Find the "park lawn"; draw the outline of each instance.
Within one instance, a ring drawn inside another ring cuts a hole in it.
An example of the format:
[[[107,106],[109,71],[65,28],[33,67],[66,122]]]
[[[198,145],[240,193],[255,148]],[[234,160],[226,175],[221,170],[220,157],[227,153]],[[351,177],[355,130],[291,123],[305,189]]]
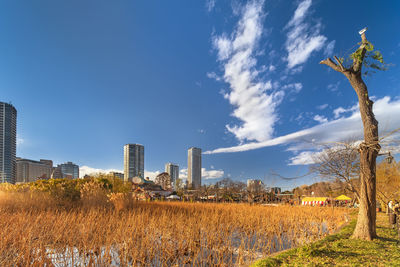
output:
[[[349,239],[355,227],[356,220],[354,220],[348,225],[344,227],[336,234],[330,235],[321,240],[301,247],[288,250],[278,254],[255,262],[251,267],[272,266],[400,266],[400,239],[396,231],[392,229],[388,222],[388,216],[384,213],[377,213],[377,230],[378,238],[372,241],[365,241]]]

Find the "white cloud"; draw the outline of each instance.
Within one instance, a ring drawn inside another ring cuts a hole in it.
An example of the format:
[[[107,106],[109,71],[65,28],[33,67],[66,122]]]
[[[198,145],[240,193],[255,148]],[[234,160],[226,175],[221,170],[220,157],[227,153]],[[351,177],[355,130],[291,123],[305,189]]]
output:
[[[290,69],[290,74],[293,75],[298,74],[296,73],[301,73],[303,69],[303,66],[298,66]]]
[[[149,171],[145,170],[144,173],[144,177],[148,177],[150,180],[154,181],[157,175],[161,173],[160,171]]]
[[[185,169],[180,169],[179,176],[180,179],[187,179],[188,174],[188,170],[187,168]]]
[[[235,135],[236,138],[242,142],[254,140],[259,141],[264,141],[270,139],[274,130],[274,125],[278,119],[275,111],[277,106],[281,101],[284,95],[283,91],[272,91],[272,85],[271,81],[263,80],[258,77],[259,73],[266,70],[265,67],[259,70],[256,69],[257,65],[256,55],[259,54],[256,50],[263,30],[262,22],[264,17],[263,8],[264,1],[251,1],[244,6],[242,6],[239,13],[241,17],[231,37],[225,34],[218,36],[213,36],[213,44],[218,53],[218,60],[223,64],[224,72],[223,80],[229,84],[231,90],[224,95],[234,107],[232,115],[243,123],[239,125],[226,125],[227,130]]]
[[[316,121],[322,123],[327,123],[328,121],[329,120],[325,117],[320,115],[316,115],[312,118]]]
[[[290,161],[288,165],[309,165],[321,162],[320,159],[322,154],[323,156],[327,150],[327,149],[339,151],[343,149],[344,147],[343,145],[339,144],[334,144],[334,145],[327,148],[320,149],[319,151],[314,150],[308,151],[304,151],[295,156],[290,158]],[[354,146],[354,148],[358,148],[356,147],[362,142],[359,140],[357,141],[352,141],[352,146]]]
[[[329,42],[327,46],[326,46],[324,50],[324,54],[326,57],[330,57],[332,56],[335,44],[336,41],[334,39],[333,41]]]
[[[214,170],[216,169],[209,170],[205,169],[207,168],[202,168],[202,179],[206,180],[209,179],[213,179],[222,178],[224,175],[224,171],[222,170]],[[179,178],[182,179],[187,179],[188,175],[188,169],[186,168],[180,170]]]
[[[224,175],[224,171],[222,170],[207,170],[204,168],[202,168],[202,179],[213,179],[222,178]]]
[[[333,92],[337,91],[339,87],[340,83],[340,81],[337,81],[339,82],[333,84],[329,84],[327,87],[328,89],[329,90]]]
[[[286,29],[289,29],[287,35],[287,39],[285,45],[288,54],[286,59],[288,63],[288,68],[290,69],[294,67],[307,61],[313,51],[319,51],[323,46],[327,40],[326,36],[321,35],[320,32],[322,26],[318,23],[313,26],[305,22],[306,17],[309,9],[312,3],[312,0],[305,0],[300,3],[295,12],[292,18],[286,26]],[[333,50],[334,42],[329,44],[331,46],[330,49]]]
[[[276,67],[275,66],[271,64],[268,69],[271,73],[272,72],[276,70]]]
[[[351,112],[357,111],[359,108],[358,104],[355,105],[347,109],[343,108],[344,107],[339,107],[337,108],[333,111],[334,115],[335,120],[336,119],[340,117],[342,115],[340,114]]]
[[[320,110],[323,110],[327,108],[328,106],[328,104],[323,104],[316,107],[316,108]]]
[[[107,174],[110,172],[117,172],[124,173],[124,171],[123,170],[113,169],[106,169],[94,168],[87,166],[81,166],[79,169],[79,174],[80,178],[84,177],[86,175],[93,175],[101,173],[106,174]],[[147,177],[148,177],[152,180],[154,180],[157,175],[160,174],[160,171],[149,171],[145,170],[144,172],[144,176]]]
[[[218,50],[218,59],[220,60],[224,60],[228,59],[232,51],[232,43],[230,39],[225,35],[221,35],[223,36],[215,37],[213,40],[213,44]]]
[[[123,171],[115,169],[106,169],[94,168],[87,166],[80,166],[79,170],[79,174],[80,178],[84,177],[86,175],[93,175],[101,173],[106,174],[107,174],[110,172],[118,172],[123,173]]]
[[[22,138],[17,136],[16,141],[17,146],[21,146],[20,145],[24,144],[25,140]]]
[[[206,7],[208,12],[210,12],[214,9],[216,1],[217,0],[206,0]]]
[[[291,83],[293,84],[289,84],[282,86],[282,90],[283,89],[285,90],[290,89],[291,94],[292,93],[299,93],[303,87],[304,86],[300,83]]]
[[[309,165],[314,163],[314,159],[313,158],[316,152],[312,151],[303,151],[297,155],[291,158],[290,159],[290,163],[287,165]]]
[[[290,144],[289,151],[296,151],[315,148],[315,144],[319,144],[328,143],[346,140],[358,140],[363,138],[363,128],[359,111],[357,110],[353,110],[352,114],[348,116],[322,123],[316,126],[262,142],[254,142],[237,146],[224,148],[219,148],[214,150],[203,152],[207,154],[226,153],[246,151],[267,147],[286,144]],[[374,112],[376,117],[379,122],[381,136],[385,132],[389,132],[398,128],[400,124],[400,99],[394,100],[387,96],[380,99],[377,99],[374,105]]]
[[[221,80],[221,76],[220,78],[215,72],[209,72],[206,74],[208,78],[213,79],[217,80],[215,81],[219,81]]]

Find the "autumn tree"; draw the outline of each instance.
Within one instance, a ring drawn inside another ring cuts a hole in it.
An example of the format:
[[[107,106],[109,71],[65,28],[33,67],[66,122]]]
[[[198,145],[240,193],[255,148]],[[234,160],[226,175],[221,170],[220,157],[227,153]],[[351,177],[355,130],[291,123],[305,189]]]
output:
[[[385,161],[383,161],[377,165],[377,198],[381,205],[385,208],[390,200],[395,200],[400,201],[400,163],[394,163],[390,164]]]
[[[382,56],[379,51],[374,51],[374,47],[367,39],[365,34],[366,29],[360,30],[361,42],[357,50],[350,55],[351,61],[347,67],[343,58],[334,57],[336,64],[331,58],[321,61],[320,64],[324,64],[336,71],[342,74],[347,78],[357,95],[358,99],[364,134],[364,140],[358,147],[360,155],[360,181],[359,200],[360,204],[358,217],[356,226],[352,237],[358,239],[371,240],[376,237],[376,159],[380,150],[378,128],[378,123],[373,112],[373,102],[369,97],[367,86],[363,80],[363,66],[372,69],[382,69],[381,65],[383,62]]]

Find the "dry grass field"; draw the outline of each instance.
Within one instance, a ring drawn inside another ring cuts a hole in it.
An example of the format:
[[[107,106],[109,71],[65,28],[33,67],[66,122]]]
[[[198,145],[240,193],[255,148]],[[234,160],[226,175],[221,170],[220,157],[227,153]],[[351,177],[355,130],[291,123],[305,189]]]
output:
[[[297,207],[287,206],[269,207],[244,204],[220,204],[169,202],[134,202],[127,193],[114,193],[108,194],[95,185],[90,184],[81,188],[80,200],[73,203],[63,203],[47,193],[32,191],[18,192],[0,191],[0,266],[82,266],[207,266],[205,265],[234,266],[247,265],[254,260],[274,252],[317,239],[335,230],[347,220],[348,210],[339,208]]]

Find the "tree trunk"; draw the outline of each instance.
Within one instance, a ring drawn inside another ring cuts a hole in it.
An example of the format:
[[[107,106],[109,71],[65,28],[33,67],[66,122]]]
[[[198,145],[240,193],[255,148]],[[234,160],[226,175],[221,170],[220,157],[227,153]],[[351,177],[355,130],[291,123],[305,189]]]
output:
[[[360,152],[360,204],[357,224],[352,238],[371,240],[376,237],[376,159],[380,149],[378,133],[378,123],[373,113],[373,102],[369,99],[367,87],[361,77],[361,73],[353,73],[348,76],[349,81],[356,92],[358,97],[361,117],[364,128],[364,142],[360,144],[359,148]]]
[[[359,198],[360,204],[357,224],[352,237],[358,239],[371,240],[376,237],[376,159],[380,150],[378,130],[378,124],[373,112],[373,102],[369,99],[367,87],[361,77],[363,61],[367,51],[366,47],[369,43],[366,38],[365,33],[366,28],[360,31],[362,42],[357,50],[353,55],[353,63],[351,67],[347,68],[344,67],[341,60],[336,57],[334,57],[338,64],[335,63],[329,58],[320,62],[320,64],[324,64],[345,75],[348,80],[355,91],[358,97],[360,113],[364,129],[364,142],[360,144],[359,148],[360,156],[360,187]]]

